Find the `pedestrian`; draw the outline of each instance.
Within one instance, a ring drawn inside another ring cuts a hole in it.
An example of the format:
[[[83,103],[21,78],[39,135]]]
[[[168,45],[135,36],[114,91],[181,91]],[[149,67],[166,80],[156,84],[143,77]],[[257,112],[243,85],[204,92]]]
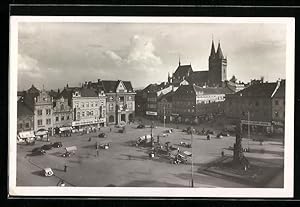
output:
[[[99,157],[99,151],[100,150],[96,149],[97,157]]]
[[[110,132],[112,132],[112,128],[110,126]]]
[[[61,187],[65,187],[65,182],[62,180],[60,184]]]
[[[88,141],[91,142],[92,138],[90,136]]]
[[[221,153],[222,157],[224,157],[224,153],[223,149]]]
[[[64,172],[67,172],[67,165],[65,163],[64,168]]]
[[[99,147],[98,143],[96,141],[95,146],[97,150]]]

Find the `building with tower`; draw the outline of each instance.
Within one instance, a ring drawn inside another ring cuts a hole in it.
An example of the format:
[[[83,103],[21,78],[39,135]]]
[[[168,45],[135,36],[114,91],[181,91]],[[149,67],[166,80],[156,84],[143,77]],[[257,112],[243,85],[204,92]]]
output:
[[[179,58],[179,63],[177,68],[171,77],[168,73],[168,83],[178,87],[182,81],[186,81],[190,84],[194,84],[198,86],[202,86],[219,87],[223,85],[223,83],[227,81],[227,58],[225,58],[222,51],[220,41],[218,44],[217,51],[215,50],[214,41],[212,42],[211,50],[209,58],[208,70],[196,71],[193,70],[191,63],[188,65],[182,65]]]

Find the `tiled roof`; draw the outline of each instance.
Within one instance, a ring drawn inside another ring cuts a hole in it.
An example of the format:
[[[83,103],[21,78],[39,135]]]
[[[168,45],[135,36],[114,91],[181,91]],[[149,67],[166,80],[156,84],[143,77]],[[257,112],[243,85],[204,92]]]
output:
[[[107,93],[111,93],[109,92],[115,93],[118,86],[120,82],[120,80],[116,81],[108,80],[103,80],[100,82],[102,82],[104,89],[104,91]],[[129,92],[134,92],[133,88],[130,81],[122,81],[128,93]]]
[[[22,99],[22,97],[17,103],[17,117],[24,116],[33,116],[34,114],[32,110],[27,106],[25,104]]]
[[[271,96],[275,89],[277,85],[277,83],[275,82],[273,83],[262,83],[250,85],[250,86],[234,94],[234,95],[241,96],[259,97],[271,97]]]
[[[158,100],[159,101],[160,101],[165,98],[168,102],[172,102],[172,98],[174,94],[173,90],[172,92],[171,90],[170,92],[166,94],[161,96]]]
[[[193,83],[197,85],[204,85],[202,84],[207,83],[208,79],[208,71],[193,71],[195,72],[191,73],[187,80],[189,81],[189,83],[193,84]]]
[[[31,89],[30,87],[27,91],[27,93],[35,94],[41,92],[33,85],[32,84]]]
[[[187,76],[188,72],[192,73],[193,71],[192,67],[190,66],[192,65],[179,65],[174,74],[176,76],[181,76],[179,77]]]
[[[58,98],[59,94],[58,92],[52,90],[48,92],[49,95],[55,99]]]
[[[82,98],[83,97],[98,97],[98,93],[96,89],[92,89],[91,87],[91,89],[87,88],[80,88],[80,90],[79,90]]]
[[[233,92],[233,91],[226,87],[201,87],[194,85],[181,85],[176,91],[175,93],[178,95],[185,95],[190,93],[195,95],[196,91],[197,92],[201,94],[207,95],[212,94],[232,94]]]

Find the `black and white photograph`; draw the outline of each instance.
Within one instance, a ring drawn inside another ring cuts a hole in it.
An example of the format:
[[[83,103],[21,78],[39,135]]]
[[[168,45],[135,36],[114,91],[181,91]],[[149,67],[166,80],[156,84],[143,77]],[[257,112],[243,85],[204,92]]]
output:
[[[104,17],[10,16],[9,122],[9,194],[17,196],[63,196],[196,197],[293,197],[294,103],[294,18],[186,17]]]

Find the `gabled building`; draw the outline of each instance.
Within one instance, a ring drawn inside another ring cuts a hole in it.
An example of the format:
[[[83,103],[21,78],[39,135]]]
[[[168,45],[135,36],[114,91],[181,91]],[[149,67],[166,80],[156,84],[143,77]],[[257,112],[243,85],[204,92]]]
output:
[[[165,117],[165,121],[169,122],[172,121],[171,115],[172,113],[172,106],[173,96],[174,92],[172,91],[171,91],[166,94],[159,97],[158,100],[158,119],[162,120],[163,121]]]
[[[124,81],[120,80],[116,81],[110,80],[102,80],[98,79],[98,81],[93,83],[91,82],[86,82],[85,84],[88,88],[92,88],[101,93],[106,94],[106,109],[105,107],[106,115],[106,124],[118,124],[121,122],[127,123],[133,121],[135,116],[135,91],[134,91],[130,81]]]
[[[278,87],[276,91],[272,94],[272,121],[273,131],[276,133],[282,134],[284,133],[285,119],[285,80],[280,80],[282,81],[278,81],[277,87]]]

